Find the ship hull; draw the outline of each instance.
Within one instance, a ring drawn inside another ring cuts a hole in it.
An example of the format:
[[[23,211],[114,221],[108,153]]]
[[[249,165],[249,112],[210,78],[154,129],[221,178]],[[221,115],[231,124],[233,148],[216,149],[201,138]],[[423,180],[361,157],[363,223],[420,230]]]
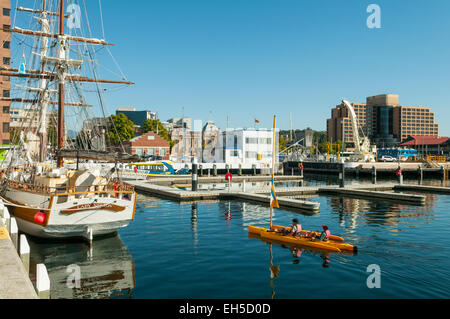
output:
[[[62,239],[81,238],[89,240],[89,227],[92,231],[92,235],[93,237],[115,233],[120,229],[128,226],[131,220],[127,220],[115,222],[106,222],[98,224],[82,225],[51,225],[43,226],[35,224],[19,218],[16,219],[19,229],[26,234],[36,237],[48,239]]]
[[[84,238],[90,241],[93,237],[113,233],[121,228],[125,227],[134,219],[134,215],[137,196],[135,192],[129,193],[125,200],[118,192],[116,198],[115,193],[108,197],[102,197],[94,196],[87,198],[79,198],[71,200],[60,196],[49,196],[41,195],[39,197],[35,194],[14,189],[8,189],[4,197],[10,202],[5,203],[11,214],[15,217],[20,231],[33,236],[43,238],[65,239],[70,238]],[[36,199],[42,203],[47,203],[46,205],[38,206],[29,206],[24,203],[28,199],[34,199],[33,204],[36,204]],[[45,219],[40,222],[35,219],[36,214],[45,212]]]

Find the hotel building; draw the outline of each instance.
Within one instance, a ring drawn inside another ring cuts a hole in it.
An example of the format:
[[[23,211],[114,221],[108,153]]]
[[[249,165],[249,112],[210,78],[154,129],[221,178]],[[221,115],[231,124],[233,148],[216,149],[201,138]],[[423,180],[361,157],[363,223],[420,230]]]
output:
[[[351,103],[354,109],[357,119],[359,131],[360,135],[368,136],[377,147],[392,147],[397,145],[411,135],[428,136],[438,136],[438,124],[435,120],[435,115],[429,107],[417,106],[407,106],[399,105],[398,100],[398,95],[394,94],[385,94],[365,98],[367,103]],[[327,137],[329,142],[334,142],[338,140],[343,140],[348,144],[354,143],[348,111],[344,105],[340,104],[331,110],[331,118],[327,120]]]

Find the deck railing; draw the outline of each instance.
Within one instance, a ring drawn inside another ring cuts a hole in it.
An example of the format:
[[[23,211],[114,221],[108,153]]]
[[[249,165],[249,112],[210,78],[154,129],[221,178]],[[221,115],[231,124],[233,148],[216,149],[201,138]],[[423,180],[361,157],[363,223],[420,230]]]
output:
[[[76,195],[87,194],[97,194],[120,193],[134,193],[134,186],[132,185],[121,183],[111,183],[104,185],[90,185],[68,186],[62,186],[54,187],[22,183],[14,181],[9,180],[5,182],[8,186],[17,190],[29,192],[54,196]]]

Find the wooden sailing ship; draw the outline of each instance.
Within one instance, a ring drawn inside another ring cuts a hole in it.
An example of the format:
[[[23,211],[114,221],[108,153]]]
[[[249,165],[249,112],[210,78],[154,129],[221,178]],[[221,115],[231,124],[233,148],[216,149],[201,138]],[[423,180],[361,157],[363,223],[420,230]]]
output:
[[[39,45],[33,48],[39,52],[31,52],[37,60],[34,69],[3,67],[0,71],[0,75],[4,77],[23,78],[29,82],[21,88],[34,96],[27,98],[22,97],[2,98],[13,103],[25,103],[34,107],[39,115],[39,127],[32,133],[39,137],[40,148],[38,158],[32,159],[26,146],[24,134],[25,128],[20,132],[19,144],[12,152],[10,163],[2,168],[1,197],[15,218],[21,231],[39,237],[54,238],[82,237],[92,240],[93,236],[111,233],[129,224],[134,218],[136,195],[133,186],[123,183],[120,179],[116,163],[136,159],[114,149],[105,150],[83,149],[78,145],[69,147],[65,127],[65,107],[74,107],[82,109],[90,106],[81,97],[79,102],[66,99],[67,86],[74,86],[78,83],[92,83],[96,85],[100,83],[133,84],[127,81],[104,80],[75,73],[87,62],[82,59],[69,59],[73,43],[81,43],[85,45],[106,46],[111,44],[103,40],[73,35],[65,34],[65,20],[70,17],[65,11],[65,0],[43,0],[38,9],[20,8],[16,10],[34,15],[41,27],[39,31],[22,29],[17,27],[9,28],[8,32],[32,37]],[[57,105],[56,128],[57,144],[51,155],[47,146],[50,139],[47,124],[48,106]],[[107,172],[94,165],[82,167],[78,165],[82,159],[109,161],[115,164]],[[64,159],[76,159],[77,165],[72,169],[65,165]]]

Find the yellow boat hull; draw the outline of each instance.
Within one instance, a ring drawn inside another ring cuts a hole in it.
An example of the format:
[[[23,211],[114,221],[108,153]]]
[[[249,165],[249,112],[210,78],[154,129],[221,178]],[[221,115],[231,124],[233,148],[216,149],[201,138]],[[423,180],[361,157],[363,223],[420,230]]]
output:
[[[313,241],[310,238],[296,237],[289,235],[284,235],[270,230],[262,227],[248,226],[249,232],[256,234],[258,234],[263,238],[274,240],[291,244],[303,246],[316,248],[329,251],[337,252],[348,251],[352,252],[356,252],[357,248],[355,246],[338,241],[321,241],[317,240]]]
[[[265,228],[252,226],[249,226],[249,232],[251,232],[259,235],[260,232],[264,230],[265,230]],[[344,242],[344,239],[341,237],[335,235],[331,235],[330,238],[330,240],[338,242]],[[278,229],[285,228],[288,230],[292,229],[291,228],[277,225],[272,225],[272,229]],[[303,230],[302,229],[301,234],[307,235],[305,234],[312,232],[307,230]],[[320,233],[316,232],[313,233],[317,236],[320,236]]]

